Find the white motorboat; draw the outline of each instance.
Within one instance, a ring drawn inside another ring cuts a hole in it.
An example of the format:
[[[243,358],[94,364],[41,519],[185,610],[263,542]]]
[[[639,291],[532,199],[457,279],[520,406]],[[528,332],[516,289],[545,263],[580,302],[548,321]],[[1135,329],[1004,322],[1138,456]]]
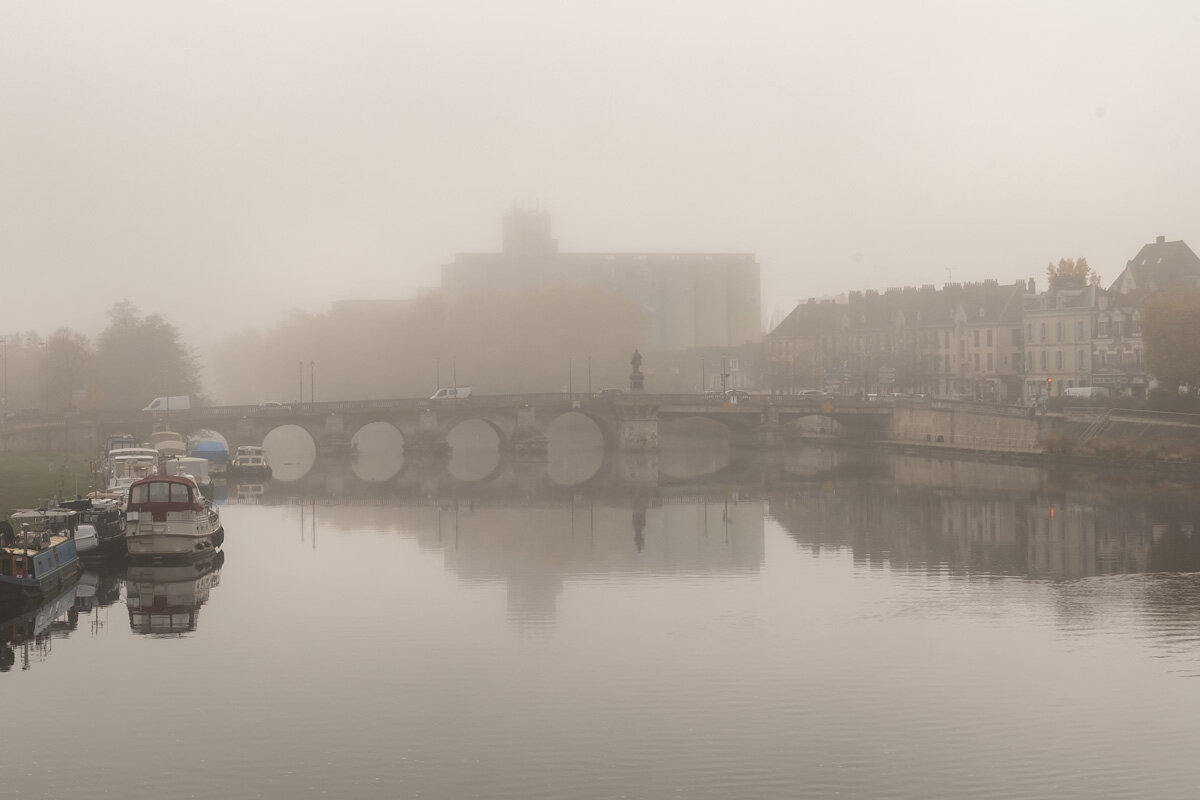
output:
[[[129,487],[126,503],[126,546],[130,557],[184,557],[210,553],[221,545],[224,535],[218,512],[202,494],[195,480],[190,476],[154,475],[135,482]]]

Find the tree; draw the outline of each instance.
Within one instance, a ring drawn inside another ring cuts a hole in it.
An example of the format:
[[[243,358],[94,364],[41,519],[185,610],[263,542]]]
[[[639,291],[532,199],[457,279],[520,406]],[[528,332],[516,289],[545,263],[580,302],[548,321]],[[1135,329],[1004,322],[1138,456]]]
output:
[[[1052,261],[1048,266],[1047,274],[1052,288],[1082,287],[1086,285],[1099,286],[1101,281],[1100,275],[1090,268],[1085,257],[1074,259],[1061,258],[1056,266]]]
[[[1200,340],[1200,289],[1177,289],[1169,292],[1156,292],[1147,299],[1143,307],[1142,326],[1146,365],[1161,385],[1173,390],[1183,384],[1200,386],[1200,347],[1195,346]]]
[[[110,325],[98,336],[96,348],[97,403],[107,408],[140,409],[153,397],[168,395],[189,395],[198,400],[202,398],[199,360],[193,351],[182,342],[178,330],[158,315],[142,316],[140,310],[127,299],[114,305],[109,311]]]
[[[41,406],[45,411],[59,412],[67,410],[77,410],[80,404],[76,400],[87,400],[92,381],[93,352],[87,337],[64,327],[57,330],[50,336],[42,349],[41,370]]]

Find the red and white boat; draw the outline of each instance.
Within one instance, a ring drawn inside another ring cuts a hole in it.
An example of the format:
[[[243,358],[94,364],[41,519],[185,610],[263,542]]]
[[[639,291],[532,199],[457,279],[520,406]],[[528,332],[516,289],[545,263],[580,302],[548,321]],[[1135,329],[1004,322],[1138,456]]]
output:
[[[131,483],[126,498],[126,544],[130,557],[180,557],[210,554],[223,543],[224,534],[218,512],[202,494],[195,480],[187,475],[153,475]]]

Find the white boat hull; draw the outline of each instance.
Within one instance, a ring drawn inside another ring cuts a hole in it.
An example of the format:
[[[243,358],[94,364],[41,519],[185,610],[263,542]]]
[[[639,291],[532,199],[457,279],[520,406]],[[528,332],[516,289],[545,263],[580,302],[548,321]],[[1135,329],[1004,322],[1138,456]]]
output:
[[[211,552],[220,545],[223,538],[223,530],[215,519],[196,522],[146,522],[128,521],[125,539],[129,556],[174,557],[198,555]]]

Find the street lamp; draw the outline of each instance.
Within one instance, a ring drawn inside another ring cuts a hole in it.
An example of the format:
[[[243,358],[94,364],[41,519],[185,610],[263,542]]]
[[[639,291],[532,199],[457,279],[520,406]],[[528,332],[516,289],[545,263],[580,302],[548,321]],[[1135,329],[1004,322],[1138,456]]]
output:
[[[2,396],[0,396],[0,408],[7,409],[7,336],[0,336],[0,342],[3,346],[3,383]]]
[[[303,404],[303,360],[299,362],[299,402]]]
[[[310,403],[315,403],[315,361],[310,361]]]

